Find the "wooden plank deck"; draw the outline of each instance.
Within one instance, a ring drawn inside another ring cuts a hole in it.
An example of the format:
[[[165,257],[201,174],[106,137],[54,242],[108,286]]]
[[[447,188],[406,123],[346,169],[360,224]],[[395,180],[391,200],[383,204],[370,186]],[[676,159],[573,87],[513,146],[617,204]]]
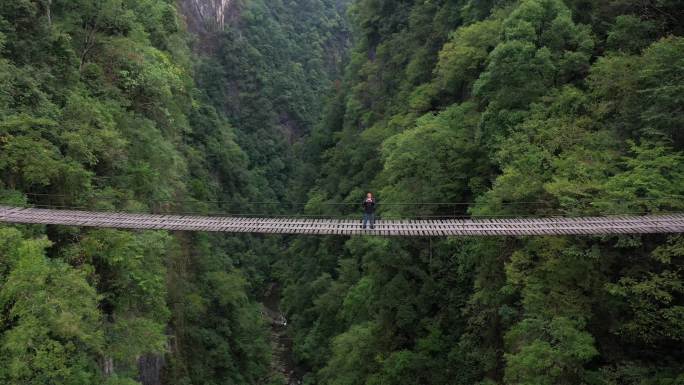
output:
[[[149,229],[238,233],[236,232],[322,235],[327,234],[348,235],[403,236],[520,236],[543,235],[593,235],[659,233],[684,233],[684,214],[636,216],[617,216],[566,218],[562,217],[544,218],[410,220],[377,220],[374,230],[361,228],[359,219],[316,219],[288,218],[210,217],[194,216],[80,211],[0,206],[0,222],[18,224],[44,224],[148,230]]]

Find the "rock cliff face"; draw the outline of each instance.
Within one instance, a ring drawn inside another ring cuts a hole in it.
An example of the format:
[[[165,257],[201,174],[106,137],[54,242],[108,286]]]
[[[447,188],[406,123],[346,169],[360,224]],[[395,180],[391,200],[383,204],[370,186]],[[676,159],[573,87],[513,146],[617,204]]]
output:
[[[208,29],[213,28],[221,29],[225,26],[227,11],[233,2],[233,0],[179,0],[182,9],[188,18],[198,22]]]
[[[211,51],[211,36],[216,32],[223,30],[226,26],[239,17],[237,9],[237,0],[177,0],[179,9],[185,18],[188,30],[196,35],[199,40],[199,44],[194,47],[203,51]]]

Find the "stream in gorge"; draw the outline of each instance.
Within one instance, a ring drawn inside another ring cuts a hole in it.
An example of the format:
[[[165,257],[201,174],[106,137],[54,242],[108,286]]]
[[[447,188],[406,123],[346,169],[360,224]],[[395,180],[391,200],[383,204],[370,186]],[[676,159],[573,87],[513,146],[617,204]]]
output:
[[[271,367],[271,377],[276,376],[279,372],[285,379],[285,384],[290,385],[297,385],[302,383],[301,379],[304,373],[296,364],[292,350],[292,339],[287,333],[288,323],[286,318],[280,309],[281,291],[280,285],[276,282],[272,282],[267,289],[262,301],[263,307],[263,315],[270,324],[271,332],[271,344],[273,353],[273,357]]]

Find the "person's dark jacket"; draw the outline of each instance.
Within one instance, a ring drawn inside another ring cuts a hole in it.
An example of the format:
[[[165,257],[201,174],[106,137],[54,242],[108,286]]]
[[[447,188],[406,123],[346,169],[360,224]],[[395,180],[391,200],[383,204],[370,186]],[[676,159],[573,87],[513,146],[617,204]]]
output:
[[[374,213],[376,202],[375,203],[375,198],[371,198],[371,200],[368,200],[366,197],[363,202],[364,212],[368,214],[370,214]]]

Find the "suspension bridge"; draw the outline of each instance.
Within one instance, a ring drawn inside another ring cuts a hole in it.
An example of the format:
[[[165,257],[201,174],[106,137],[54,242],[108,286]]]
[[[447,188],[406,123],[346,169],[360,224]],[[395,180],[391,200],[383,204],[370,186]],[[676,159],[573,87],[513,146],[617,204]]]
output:
[[[19,224],[43,224],[145,230],[197,231],[210,232],[280,234],[343,235],[411,236],[529,236],[552,235],[600,235],[621,234],[684,233],[684,214],[583,217],[551,217],[529,218],[477,219],[377,220],[373,229],[362,229],[358,219],[320,219],[284,217],[253,217],[174,215],[90,211],[0,206],[0,223]]]

